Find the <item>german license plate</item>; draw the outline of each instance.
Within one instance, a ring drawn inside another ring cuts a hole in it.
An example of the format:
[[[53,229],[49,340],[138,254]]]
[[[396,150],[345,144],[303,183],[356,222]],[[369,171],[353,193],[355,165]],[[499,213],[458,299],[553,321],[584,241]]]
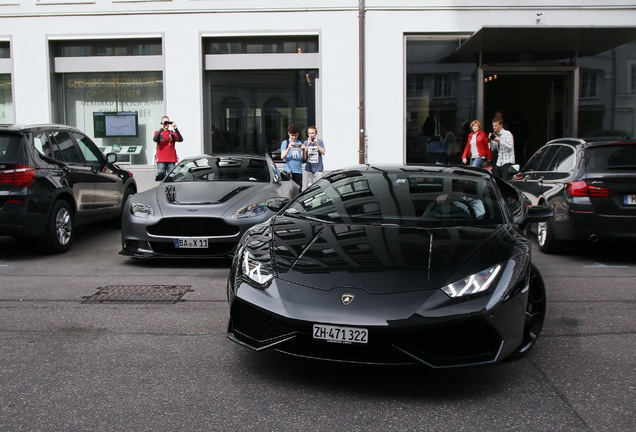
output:
[[[334,326],[318,324],[313,324],[313,338],[330,342],[344,343],[349,344],[366,344],[368,341],[368,330],[364,328]]]
[[[208,248],[208,238],[174,238],[174,248]]]
[[[629,195],[624,195],[624,204],[627,205],[636,205],[636,194],[627,194]]]

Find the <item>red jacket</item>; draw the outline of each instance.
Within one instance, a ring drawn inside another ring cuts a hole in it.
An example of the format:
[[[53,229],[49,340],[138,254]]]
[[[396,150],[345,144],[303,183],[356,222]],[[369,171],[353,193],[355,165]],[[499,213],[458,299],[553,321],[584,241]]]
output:
[[[183,138],[178,130],[170,131],[162,129],[163,130],[156,131],[153,137],[153,141],[157,143],[156,154],[156,162],[178,162],[175,144],[177,142],[182,142]]]
[[[483,157],[488,160],[492,160],[492,151],[491,151],[487,134],[484,131],[480,130],[477,132],[476,143],[478,153],[478,157]],[[477,157],[471,155],[471,147],[470,143],[475,132],[471,132],[468,137],[467,143],[463,153],[462,158],[470,159],[472,157]]]

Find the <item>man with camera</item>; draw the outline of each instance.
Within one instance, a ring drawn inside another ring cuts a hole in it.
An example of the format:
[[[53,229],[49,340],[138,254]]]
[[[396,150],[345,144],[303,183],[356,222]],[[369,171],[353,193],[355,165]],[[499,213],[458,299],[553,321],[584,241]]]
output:
[[[305,146],[298,138],[300,130],[296,124],[289,124],[287,130],[289,138],[281,143],[281,158],[284,162],[283,169],[287,171],[291,174],[293,180],[302,188],[303,178],[303,162]]]
[[[157,172],[155,180],[160,181],[171,172],[178,160],[175,143],[183,141],[183,137],[178,130],[176,123],[173,123],[168,116],[163,116],[161,120],[161,128],[154,133],[153,140],[157,145],[155,157]]]
[[[512,133],[504,129],[504,120],[500,117],[495,117],[492,122],[493,130],[489,137],[491,145],[491,149],[499,152],[493,172],[495,175],[507,181],[512,177],[511,166],[515,163],[514,140]]]

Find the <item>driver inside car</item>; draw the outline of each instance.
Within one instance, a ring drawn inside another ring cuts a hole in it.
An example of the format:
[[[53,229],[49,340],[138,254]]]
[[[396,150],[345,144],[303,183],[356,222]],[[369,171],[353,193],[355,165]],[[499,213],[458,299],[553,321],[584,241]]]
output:
[[[445,193],[438,196],[435,201],[439,205],[448,204],[460,208],[470,215],[471,212],[467,205],[471,207],[476,219],[478,220],[482,219],[485,213],[485,208],[483,203],[481,200],[467,194],[466,193],[466,184],[463,182],[456,182],[454,185],[454,190],[452,194]]]

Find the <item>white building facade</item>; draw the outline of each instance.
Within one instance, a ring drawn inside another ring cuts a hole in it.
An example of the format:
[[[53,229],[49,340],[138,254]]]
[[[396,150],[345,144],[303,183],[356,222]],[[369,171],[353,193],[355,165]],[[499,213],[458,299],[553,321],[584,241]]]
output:
[[[481,2],[469,0],[318,0],[0,0],[0,123],[67,123],[86,131],[105,151],[116,149],[125,154],[119,159],[134,169],[149,169],[154,163],[153,133],[166,113],[177,123],[185,139],[178,147],[179,156],[229,152],[276,153],[290,123],[298,124],[303,131],[315,124],[327,146],[326,169],[330,170],[359,163],[417,163],[426,161],[431,137],[452,131],[460,142],[462,123],[477,119],[487,126],[498,109],[515,134],[521,160],[551,138],[609,133],[636,135],[636,0],[530,0]],[[114,123],[104,130],[103,113],[133,113],[133,125]],[[426,130],[427,119],[435,120],[433,129]]]

